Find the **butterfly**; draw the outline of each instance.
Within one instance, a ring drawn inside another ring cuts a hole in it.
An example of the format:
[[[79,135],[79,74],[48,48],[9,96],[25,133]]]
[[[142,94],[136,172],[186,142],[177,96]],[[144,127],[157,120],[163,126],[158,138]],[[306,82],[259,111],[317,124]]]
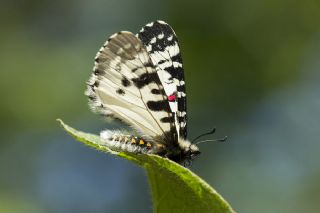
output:
[[[147,24],[136,35],[127,31],[121,31],[111,36],[100,49],[96,55],[93,73],[87,84],[87,89],[85,93],[89,99],[89,104],[92,110],[105,116],[117,119],[132,127],[138,133],[134,135],[126,134],[118,130],[106,130],[101,132],[100,136],[107,146],[114,150],[135,153],[154,154],[162,156],[184,165],[189,165],[195,157],[200,154],[199,148],[187,139],[187,111],[185,81],[181,55],[177,37],[172,28],[166,22],[158,20]]]

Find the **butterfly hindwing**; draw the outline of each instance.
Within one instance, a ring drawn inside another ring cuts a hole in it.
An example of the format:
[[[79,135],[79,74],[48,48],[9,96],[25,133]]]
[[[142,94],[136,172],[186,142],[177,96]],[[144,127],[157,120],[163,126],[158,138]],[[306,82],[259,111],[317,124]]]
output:
[[[182,65],[182,59],[177,38],[172,28],[166,23],[162,21],[156,21],[145,25],[137,35],[138,37],[144,44],[156,69],[158,75],[168,99],[171,110],[173,112],[175,121],[175,127],[180,138],[187,139],[187,126],[186,99],[184,75],[184,71]]]
[[[130,32],[122,31],[110,37],[96,55],[94,70],[92,76],[88,82],[86,94],[89,96],[91,108],[106,116],[116,117],[142,133],[151,137],[162,135],[172,134],[173,124],[171,121],[173,115],[166,96],[164,89],[157,73],[156,68],[151,59],[149,54],[140,39]]]

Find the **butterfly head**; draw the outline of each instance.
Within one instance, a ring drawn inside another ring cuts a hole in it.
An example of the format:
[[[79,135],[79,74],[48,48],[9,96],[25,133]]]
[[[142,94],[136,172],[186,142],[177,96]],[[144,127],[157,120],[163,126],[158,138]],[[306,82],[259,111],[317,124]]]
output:
[[[178,143],[180,147],[181,151],[181,158],[182,164],[187,167],[191,165],[192,161],[201,153],[196,145],[191,143],[190,141],[182,139],[179,139]]]

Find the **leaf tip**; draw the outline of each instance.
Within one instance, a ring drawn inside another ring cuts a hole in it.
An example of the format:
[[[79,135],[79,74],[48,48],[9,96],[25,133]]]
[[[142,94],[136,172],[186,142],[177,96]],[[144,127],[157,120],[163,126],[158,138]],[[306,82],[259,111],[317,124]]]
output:
[[[57,118],[56,121],[60,123],[62,125],[65,123],[61,120],[63,119]]]

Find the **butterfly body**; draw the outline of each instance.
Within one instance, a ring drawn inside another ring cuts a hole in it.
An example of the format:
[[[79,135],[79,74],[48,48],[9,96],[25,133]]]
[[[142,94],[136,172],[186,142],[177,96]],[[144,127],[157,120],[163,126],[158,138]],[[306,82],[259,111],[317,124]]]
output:
[[[117,151],[124,151],[134,153],[152,154],[156,154],[170,159],[179,163],[183,163],[192,161],[200,153],[197,146],[189,142],[182,139],[177,143],[173,141],[166,141],[166,139],[160,137],[151,139],[146,139],[142,137],[138,136],[129,135],[125,135],[118,131],[105,130],[100,133],[100,137],[106,144],[110,148]]]
[[[198,148],[187,140],[187,123],[186,100],[184,73],[182,66],[182,60],[177,38],[171,27],[163,21],[156,21],[145,25],[137,35],[127,31],[122,31],[111,36],[100,49],[95,58],[95,64],[92,75],[88,83],[86,94],[89,98],[89,103],[92,109],[106,117],[113,117],[129,125],[138,132],[140,136],[125,135],[121,132],[108,130],[101,132],[100,136],[110,148],[120,151],[149,154],[156,154],[170,159],[182,164],[190,162],[194,157],[200,153]]]

